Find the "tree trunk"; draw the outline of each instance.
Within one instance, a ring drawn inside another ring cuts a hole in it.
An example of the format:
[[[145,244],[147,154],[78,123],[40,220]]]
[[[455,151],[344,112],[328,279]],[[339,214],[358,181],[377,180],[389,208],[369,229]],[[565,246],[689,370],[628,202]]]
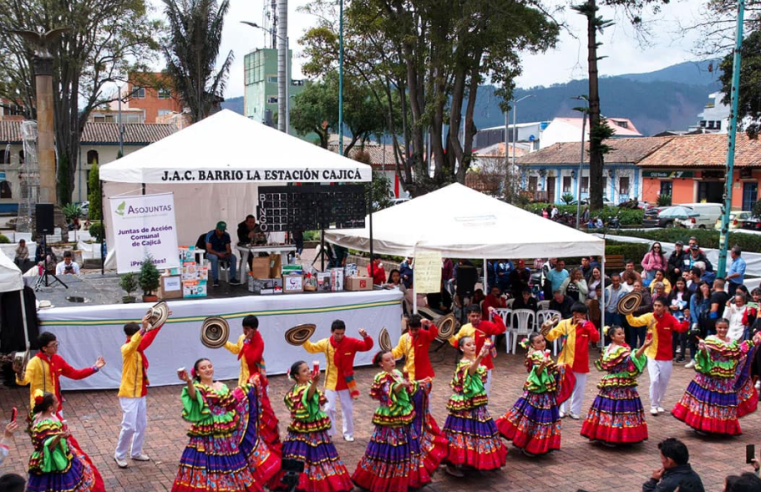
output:
[[[589,107],[589,123],[590,133],[589,144],[590,200],[590,210],[598,210],[603,208],[603,186],[604,158],[600,140],[593,137],[595,129],[599,127],[601,121],[600,100],[599,96],[597,42],[596,37],[598,24],[596,15],[597,11],[596,0],[588,0],[588,11],[587,15],[588,29],[588,55],[589,89],[588,99]]]

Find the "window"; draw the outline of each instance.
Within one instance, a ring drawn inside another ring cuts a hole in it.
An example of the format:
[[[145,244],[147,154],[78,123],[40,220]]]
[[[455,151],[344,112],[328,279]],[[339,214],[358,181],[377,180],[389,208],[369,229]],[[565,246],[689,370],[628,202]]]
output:
[[[603,177],[602,180],[602,186],[603,196],[606,196],[607,190],[607,177]]]
[[[718,130],[721,130],[722,122],[721,120],[717,121],[716,120],[716,124],[715,128]]]
[[[23,164],[24,162],[24,151],[22,150],[20,150],[18,154],[19,156],[19,164]]]
[[[582,177],[581,180],[581,193],[589,193],[589,177]]]
[[[158,109],[158,116],[162,116],[173,113],[173,111],[164,109],[160,109],[159,111]]]
[[[291,85],[296,86],[304,86],[305,82],[304,80],[292,80],[291,83]]]
[[[672,181],[661,181],[660,186],[660,195],[666,195],[671,196],[673,187]]]
[[[619,194],[626,195],[630,194],[629,193],[629,177],[620,177],[619,180]]]
[[[267,79],[267,83],[277,83],[277,76],[268,76]]]
[[[565,176],[563,177],[562,186],[562,192],[565,193],[569,193],[572,191],[571,188],[572,178],[569,176]]]
[[[278,103],[278,98],[276,97],[271,97],[267,98],[267,103],[270,104],[274,104]]]
[[[11,184],[7,181],[1,181],[0,184],[0,198],[4,199],[8,199],[13,198],[12,193]]]
[[[700,121],[700,126],[701,128],[705,128],[706,126],[706,122],[707,121],[704,120]]]
[[[4,116],[16,116],[23,115],[23,113],[22,108],[16,105],[12,105],[10,106],[3,106],[2,111]]]
[[[141,88],[140,87],[136,88],[133,88],[131,95],[132,98],[141,99],[145,98],[145,88]]]
[[[530,178],[529,176],[528,187],[529,191],[533,193],[537,190],[538,182],[538,178],[535,176],[531,176]]]
[[[87,160],[87,164],[91,165],[99,162],[99,155],[97,151],[95,150],[89,150],[86,156]]]
[[[8,151],[7,153],[5,149],[1,149],[3,150],[0,150],[0,165],[3,165],[9,163],[10,158],[10,154]]]
[[[168,89],[163,89],[163,88],[158,90],[158,98],[161,99],[169,99],[171,96],[171,91]]]

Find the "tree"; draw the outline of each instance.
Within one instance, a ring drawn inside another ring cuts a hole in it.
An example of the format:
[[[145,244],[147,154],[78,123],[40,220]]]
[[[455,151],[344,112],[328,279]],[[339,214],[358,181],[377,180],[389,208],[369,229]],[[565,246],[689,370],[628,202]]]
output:
[[[294,98],[294,103],[290,110],[290,124],[299,135],[303,136],[313,132],[319,137],[321,147],[327,150],[331,131],[336,128],[338,120],[338,105],[337,88],[330,85],[326,82],[315,82],[309,84],[298,94]]]
[[[755,31],[744,39],[741,50],[740,81],[738,93],[738,109],[737,114],[738,124],[746,120],[745,131],[750,138],[757,138],[761,121],[761,31]],[[729,105],[730,101],[733,64],[733,53],[728,53],[719,65],[722,72],[720,78],[724,95],[723,103]]]
[[[114,95],[105,93],[106,84],[116,81],[126,81],[129,72],[146,70],[148,62],[152,61],[158,46],[155,41],[161,22],[151,20],[144,0],[59,0],[55,2],[43,0],[0,0],[0,98],[5,104],[20,107],[27,118],[36,119],[35,81],[32,65],[33,49],[8,30],[15,29],[46,31],[67,26],[71,28],[48,48],[53,58],[53,103],[55,118],[55,136],[59,166],[57,175],[59,182],[58,197],[61,204],[69,203],[77,167],[81,135],[86,121],[93,109],[114,100]]]
[[[224,18],[229,8],[229,0],[224,0],[218,5],[215,0],[163,0],[169,24],[169,36],[163,49],[167,65],[166,73],[171,77],[176,92],[190,110],[191,122],[197,122],[213,113],[221,101],[234,55],[230,50],[217,71],[216,64],[220,49]]]
[[[101,188],[99,176],[99,165],[98,167],[97,159],[92,165],[88,176],[89,194],[88,192],[89,210],[89,220],[102,220],[102,203]]]
[[[472,158],[472,143],[476,130],[472,118],[479,85],[487,75],[502,88],[499,94],[506,102],[511,98],[514,78],[521,73],[519,51],[544,51],[555,44],[559,27],[536,2],[474,0],[467,2],[448,0],[353,0],[345,12],[345,72],[367,82],[374,98],[383,106],[387,129],[393,141],[397,173],[404,188],[416,196],[454,181],[463,183]],[[322,75],[336,68],[338,56],[337,18],[334,6],[325,0],[316,0],[305,9],[321,18],[320,24],[307,32],[301,41],[308,61],[302,69],[309,75]],[[433,155],[433,177],[428,173],[429,165],[426,149]],[[430,134],[430,149],[426,148],[426,133]],[[399,122],[394,117],[395,110],[399,115]],[[457,134],[462,126],[462,138]]]

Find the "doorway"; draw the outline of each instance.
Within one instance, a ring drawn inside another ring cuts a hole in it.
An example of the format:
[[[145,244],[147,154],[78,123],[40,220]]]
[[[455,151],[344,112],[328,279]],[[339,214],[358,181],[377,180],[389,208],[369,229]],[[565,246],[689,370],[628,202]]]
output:
[[[672,196],[673,199],[672,191],[673,193],[673,182],[671,181],[661,181],[660,184],[660,193],[658,193],[662,196]]]
[[[757,201],[758,193],[758,182],[744,182],[743,185],[742,206],[742,210],[747,211],[752,211]]]
[[[697,202],[716,203],[723,203],[724,183],[719,181],[704,181],[700,182],[699,181]]]
[[[555,193],[556,179],[553,175],[553,177],[547,177],[547,187],[548,199],[548,203],[555,203]]]

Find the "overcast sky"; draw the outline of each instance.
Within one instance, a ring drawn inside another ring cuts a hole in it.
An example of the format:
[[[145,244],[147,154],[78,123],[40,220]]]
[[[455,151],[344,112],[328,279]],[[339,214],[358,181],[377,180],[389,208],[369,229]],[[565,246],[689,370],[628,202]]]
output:
[[[599,62],[600,76],[608,76],[629,73],[640,73],[653,71],[678,63],[697,59],[693,53],[698,34],[680,32],[680,26],[689,24],[699,17],[704,0],[680,0],[666,6],[658,16],[648,16],[651,35],[647,36],[648,45],[643,47],[634,30],[625,18],[611,9],[600,10],[604,18],[616,20],[616,25],[606,30],[602,38],[601,56],[610,56]],[[568,24],[568,31],[561,35],[557,48],[544,54],[525,54],[523,58],[523,74],[518,81],[518,86],[523,88],[564,82],[586,76],[586,23],[583,17],[567,9],[557,17]],[[263,24],[264,0],[231,0],[231,6],[225,22],[221,55],[233,50],[235,56],[225,97],[230,98],[243,95],[243,62],[245,54],[254,49],[265,46],[265,33],[257,29],[241,24],[244,20]],[[300,78],[301,50],[296,41],[315,23],[314,17],[297,11],[298,7],[307,4],[309,0],[292,0],[289,4],[289,38],[296,57],[294,61],[294,78]],[[553,5],[568,5],[560,0],[553,0]],[[160,1],[152,0],[153,4],[160,8]]]

